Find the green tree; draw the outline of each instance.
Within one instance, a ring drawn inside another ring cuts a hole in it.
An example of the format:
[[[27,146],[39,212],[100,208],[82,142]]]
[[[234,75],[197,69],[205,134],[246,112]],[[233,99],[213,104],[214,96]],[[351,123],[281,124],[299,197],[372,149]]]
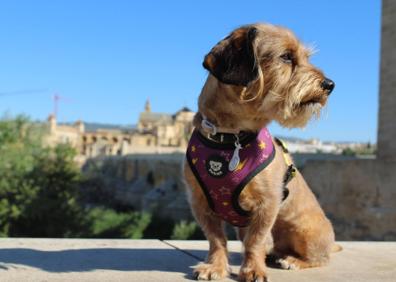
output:
[[[0,121],[0,236],[9,236],[50,237],[63,237],[74,236],[83,231],[87,225],[83,216],[83,210],[77,201],[78,197],[78,186],[81,175],[73,160],[75,155],[73,150],[68,145],[60,145],[53,148],[47,148],[42,145],[42,134],[45,129],[42,125],[29,123],[27,117],[19,116],[14,119],[4,119]]]
[[[25,175],[25,179],[29,184],[27,193],[30,197],[29,201],[24,201],[21,206],[22,212],[10,231],[11,236],[49,237],[74,237],[84,233],[89,226],[89,224],[85,219],[82,205],[78,202],[79,186],[81,175],[74,161],[75,154],[73,149],[66,145],[59,145],[52,149],[44,149],[40,154],[36,155],[33,169]]]

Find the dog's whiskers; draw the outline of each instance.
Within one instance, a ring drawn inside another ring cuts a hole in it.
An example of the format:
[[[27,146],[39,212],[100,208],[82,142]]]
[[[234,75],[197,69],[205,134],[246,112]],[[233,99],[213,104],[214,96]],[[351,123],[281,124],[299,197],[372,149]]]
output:
[[[305,46],[305,48],[307,52],[307,54],[309,57],[314,55],[319,52],[319,50],[315,42],[314,42],[312,43],[311,43]]]

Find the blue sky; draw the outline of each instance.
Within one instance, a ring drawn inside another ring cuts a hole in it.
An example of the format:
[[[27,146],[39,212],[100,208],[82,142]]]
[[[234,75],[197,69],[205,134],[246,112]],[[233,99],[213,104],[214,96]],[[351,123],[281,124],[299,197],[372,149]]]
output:
[[[135,124],[146,100],[150,98],[153,111],[174,113],[185,105],[196,111],[197,98],[207,75],[202,66],[203,56],[223,37],[239,25],[257,22],[268,22],[288,27],[293,30],[304,43],[315,45],[319,51],[311,60],[337,83],[328,105],[320,120],[309,124],[306,129],[283,129],[273,123],[269,128],[275,134],[307,138],[320,138],[324,140],[376,142],[380,40],[380,1],[336,0],[230,1],[148,1],[93,0],[35,1],[10,1],[0,2],[0,113],[25,113],[34,119],[45,119],[53,108],[52,94],[57,93],[65,98],[60,101],[58,120],[63,121],[73,121],[80,119],[85,121],[124,124]],[[15,91],[28,91],[22,95]]]

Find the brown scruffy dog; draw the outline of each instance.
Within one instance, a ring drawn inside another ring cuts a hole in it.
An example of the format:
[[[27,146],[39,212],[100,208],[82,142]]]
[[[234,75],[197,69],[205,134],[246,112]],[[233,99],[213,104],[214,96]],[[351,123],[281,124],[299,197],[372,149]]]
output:
[[[312,116],[318,116],[335,84],[309,62],[310,50],[303,46],[289,30],[281,27],[265,24],[254,24],[240,27],[216,45],[205,58],[203,65],[210,73],[199,97],[199,111],[194,120],[195,131],[209,140],[221,144],[230,142],[235,145],[234,155],[245,150],[244,146],[238,147],[243,134],[256,134],[274,120],[286,127],[304,127]],[[240,281],[267,281],[265,262],[266,254],[266,243],[272,234],[274,246],[271,252],[276,255],[282,268],[291,269],[314,267],[324,265],[329,262],[329,254],[335,249],[333,228],[310,189],[299,172],[290,180],[290,164],[284,148],[278,143],[273,142],[274,157],[269,164],[247,181],[238,194],[234,206],[239,207],[248,213],[248,224],[239,228],[239,236],[244,246],[244,259],[239,275]],[[223,219],[209,205],[207,192],[191,168],[197,160],[185,162],[184,169],[185,178],[189,187],[188,192],[189,200],[193,214],[203,230],[210,244],[207,262],[199,265],[194,270],[195,278],[202,280],[211,280],[225,278],[229,272]],[[207,169],[217,177],[221,174],[221,161],[211,160]],[[235,160],[231,159],[238,165],[242,160]],[[196,151],[194,145],[191,150]]]

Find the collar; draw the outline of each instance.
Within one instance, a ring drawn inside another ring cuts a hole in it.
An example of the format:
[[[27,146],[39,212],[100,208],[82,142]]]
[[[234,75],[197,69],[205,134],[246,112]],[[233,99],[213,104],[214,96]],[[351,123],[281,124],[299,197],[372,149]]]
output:
[[[258,133],[256,132],[247,132],[243,131],[238,134],[224,133],[217,133],[214,135],[204,132],[202,130],[198,130],[198,138],[206,145],[212,148],[223,149],[234,149],[237,141],[243,147],[245,146],[256,138]]]
[[[234,171],[238,166],[240,162],[239,151],[245,146],[241,142],[241,137],[245,137],[245,139],[249,139],[247,143],[252,139],[246,137],[250,136],[254,138],[258,135],[256,133],[245,135],[242,131],[238,129],[234,129],[219,127],[212,123],[207,118],[204,114],[200,113],[202,118],[201,125],[202,130],[206,131],[208,140],[214,141],[221,149],[225,149],[225,146],[229,146],[234,147],[233,155],[228,165],[230,171]],[[224,143],[230,141],[232,143]],[[231,136],[227,135],[231,134]],[[214,138],[211,137],[214,136]]]
[[[257,132],[247,131],[242,131],[238,129],[234,129],[223,127],[217,127],[214,123],[210,122],[204,114],[200,113],[202,119],[201,123],[201,127],[199,131],[201,139],[203,138],[207,139],[207,143],[213,143],[211,145],[217,147],[223,145],[226,147],[234,147],[236,143],[240,143],[243,146],[253,140],[257,136]]]
[[[218,133],[238,134],[242,131],[238,129],[224,127],[216,126],[215,124],[208,120],[208,119],[205,114],[200,113],[202,119],[201,124],[202,129],[206,132],[212,134],[210,135],[215,135]]]

